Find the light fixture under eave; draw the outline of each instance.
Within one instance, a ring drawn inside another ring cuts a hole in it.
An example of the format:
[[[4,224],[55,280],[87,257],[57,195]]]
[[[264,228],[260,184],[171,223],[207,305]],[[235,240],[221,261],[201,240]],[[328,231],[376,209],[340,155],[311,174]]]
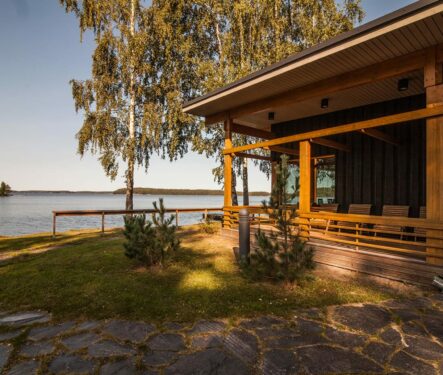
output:
[[[323,109],[327,109],[329,106],[329,99],[327,98],[323,98],[321,101],[321,108]]]
[[[268,115],[268,119],[269,121],[273,121],[275,118],[275,112],[269,112]]]
[[[407,91],[409,88],[409,79],[407,78],[402,78],[404,79],[399,79],[398,84],[398,91]]]

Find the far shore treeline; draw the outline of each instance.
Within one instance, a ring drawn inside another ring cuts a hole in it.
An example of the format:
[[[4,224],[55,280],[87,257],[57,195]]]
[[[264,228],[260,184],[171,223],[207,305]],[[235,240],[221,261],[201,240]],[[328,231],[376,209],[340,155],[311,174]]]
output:
[[[222,195],[224,194],[223,190],[198,189],[173,189],[151,188],[140,188],[135,187],[134,190],[134,194],[153,195]],[[269,192],[259,191],[257,192],[250,192],[249,195],[252,196],[265,196],[269,195]],[[126,194],[126,188],[122,188],[114,191],[113,194]],[[239,192],[240,196],[243,193]]]

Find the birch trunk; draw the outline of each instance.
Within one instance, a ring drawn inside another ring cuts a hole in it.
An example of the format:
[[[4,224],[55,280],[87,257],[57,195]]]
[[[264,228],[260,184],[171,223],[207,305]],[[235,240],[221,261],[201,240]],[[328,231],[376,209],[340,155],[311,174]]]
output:
[[[129,122],[128,126],[129,134],[129,143],[130,141],[126,175],[126,210],[132,210],[133,208],[134,173],[135,159],[135,88],[134,67],[132,61],[130,63],[130,76],[129,95],[130,99],[129,112]],[[135,16],[136,0],[131,0],[130,30],[131,37],[134,37],[135,33]]]
[[[234,206],[238,206],[238,197],[236,189],[236,176],[234,170],[232,170],[231,186],[232,192],[232,205]]]
[[[243,161],[242,171],[243,191],[243,205],[245,206],[249,206],[249,199],[248,180],[248,162],[247,158],[244,158]]]

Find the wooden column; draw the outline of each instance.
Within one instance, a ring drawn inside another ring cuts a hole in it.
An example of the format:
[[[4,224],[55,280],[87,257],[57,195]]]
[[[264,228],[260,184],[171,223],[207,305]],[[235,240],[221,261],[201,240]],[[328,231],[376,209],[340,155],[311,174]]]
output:
[[[229,153],[224,156],[224,207],[232,207],[232,157]],[[232,119],[227,118],[224,123],[225,139],[225,144],[223,148],[228,149],[232,147],[232,127],[233,123]],[[230,215],[225,213],[223,227],[230,227]]]
[[[443,116],[426,120],[426,199],[427,219],[431,221],[443,222]],[[431,48],[427,54],[426,64],[424,70],[424,83],[426,90],[427,107],[433,107],[443,105],[442,65],[438,63],[437,56],[437,48]],[[428,252],[427,263],[437,265],[443,265],[443,259],[432,257],[432,254],[438,254],[443,255],[443,241],[439,240],[427,239],[427,254]],[[428,231],[426,235],[430,236],[434,235],[441,236],[441,231]]]
[[[300,207],[299,205],[300,212],[309,213],[311,208],[311,171],[312,167],[311,158],[311,145],[309,141],[301,141],[300,144],[300,198],[299,196],[300,203]]]
[[[311,145],[309,141],[301,141],[300,144],[300,159],[299,166],[300,180],[299,203],[299,209],[300,213],[309,213],[311,209],[311,171],[312,167],[311,152]],[[308,240],[309,236],[309,223],[308,219],[300,219],[300,235],[303,240]]]

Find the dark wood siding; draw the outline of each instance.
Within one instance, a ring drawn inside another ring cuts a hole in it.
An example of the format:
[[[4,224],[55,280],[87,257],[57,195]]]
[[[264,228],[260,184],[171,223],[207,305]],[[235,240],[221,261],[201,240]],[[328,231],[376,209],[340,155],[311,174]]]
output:
[[[363,203],[374,204],[374,214],[381,214],[383,204],[411,205],[411,216],[418,216],[420,206],[425,205],[426,178],[425,173],[425,121],[421,120],[406,124],[380,128],[384,132],[393,136],[401,143],[398,147],[359,133],[350,133],[337,136],[331,138],[348,145],[353,149],[350,153],[336,151],[336,200],[340,205],[340,212],[346,212],[350,203]],[[413,110],[425,107],[425,95],[420,95],[371,105],[273,125],[272,130],[277,137],[304,132]],[[313,144],[313,155],[321,155],[335,153],[330,149]]]

